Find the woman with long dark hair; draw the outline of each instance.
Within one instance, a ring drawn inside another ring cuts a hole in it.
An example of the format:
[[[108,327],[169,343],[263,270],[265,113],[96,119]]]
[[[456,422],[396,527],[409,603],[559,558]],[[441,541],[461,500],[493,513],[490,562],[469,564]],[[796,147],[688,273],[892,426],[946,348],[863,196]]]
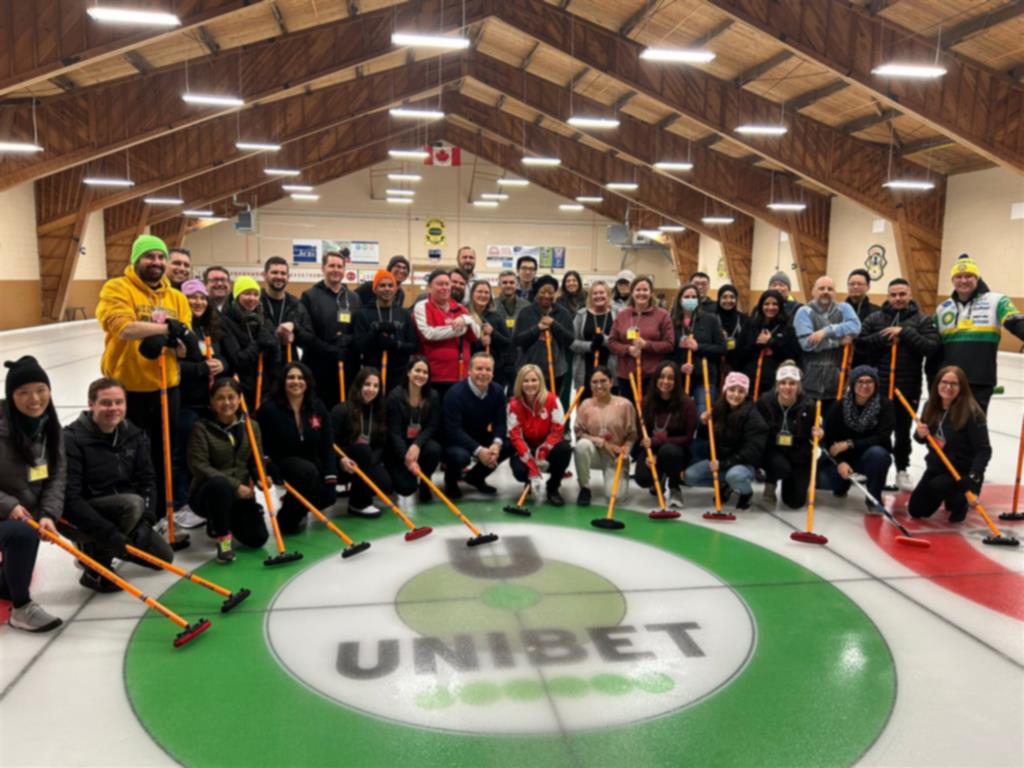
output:
[[[218,563],[227,564],[235,561],[234,540],[250,548],[262,547],[269,535],[252,487],[258,485],[253,454],[241,408],[242,388],[233,378],[221,377],[215,381],[210,392],[209,414],[195,423],[188,444],[188,462],[192,480],[189,502],[193,511],[207,522],[207,535],[216,540],[216,558]],[[263,456],[260,428],[254,421],[252,427],[258,449]]]
[[[578,311],[587,305],[587,292],[583,285],[581,274],[574,270],[568,270],[563,277],[557,302],[565,307],[569,312],[571,316],[575,316]]]
[[[431,372],[428,360],[423,355],[414,355],[409,360],[406,372],[406,382],[392,391],[387,398],[386,406],[391,474],[395,490],[401,499],[406,499],[418,490],[418,501],[428,504],[433,498],[431,490],[421,482],[416,474],[417,468],[430,478],[440,462],[442,410],[440,397],[430,385]]]
[[[491,285],[485,280],[478,280],[473,282],[470,288],[466,305],[470,315],[476,320],[481,330],[481,336],[470,344],[471,353],[487,351],[495,358],[495,372],[494,381],[506,388],[514,377],[515,365],[515,350],[510,329],[496,312]]]
[[[721,325],[716,315],[701,308],[699,290],[692,283],[681,286],[672,307],[671,316],[675,332],[675,358],[685,379],[688,374],[691,378],[690,391],[694,398],[698,413],[702,413],[706,407],[702,367],[702,360],[707,359],[711,400],[714,400],[718,387],[718,371],[720,359],[727,348]]]
[[[61,425],[51,397],[49,378],[34,357],[25,356],[14,362],[6,361],[5,400],[0,401],[0,575],[0,598],[12,602],[9,624],[15,628],[31,632],[47,632],[57,627],[63,622],[30,599],[30,584],[41,536],[25,521],[31,518],[51,534],[57,534],[56,523],[63,514],[66,471]]]
[[[908,506],[911,517],[930,517],[942,503],[949,513],[948,521],[953,523],[962,522],[966,517],[969,505],[965,493],[969,490],[979,496],[984,480],[984,473],[992,455],[985,414],[974,398],[965,372],[957,366],[945,366],[936,376],[914,439],[926,443],[928,434],[934,436],[961,477],[959,482],[955,480],[936,453],[930,449],[926,459],[926,470],[911,495]]]
[[[747,376],[760,395],[769,391],[776,381],[776,372],[782,361],[791,360],[799,367],[801,351],[790,322],[785,315],[786,300],[776,289],[763,292],[748,322],[740,333],[734,357],[738,370]],[[760,386],[756,384],[760,359]]]
[[[642,406],[643,421],[648,433],[648,439],[641,438],[641,442],[634,450],[634,460],[636,464],[635,479],[640,488],[654,488],[653,474],[646,457],[646,448],[650,448],[655,458],[659,480],[669,486],[669,506],[683,507],[684,503],[681,487],[683,470],[690,462],[690,451],[697,425],[697,412],[693,399],[683,392],[679,368],[674,362],[665,361],[656,369],[652,378],[652,384],[644,395]]]
[[[316,395],[315,382],[311,370],[302,362],[294,361],[284,365],[281,381],[269,400],[265,400],[256,417],[262,428],[265,448],[271,460],[269,470],[276,483],[286,482],[320,509],[334,503],[337,478],[329,413]],[[300,529],[306,517],[306,508],[289,492],[283,497],[278,517],[282,532],[290,533]]]
[[[351,482],[348,509],[348,515],[376,519],[382,511],[373,505],[374,493],[355,471],[356,466],[385,494],[391,493],[392,479],[383,462],[384,454],[387,444],[387,416],[381,391],[380,373],[376,368],[364,367],[357,372],[347,401],[338,404],[331,410],[331,421],[334,440],[349,458],[340,459],[339,466]]]

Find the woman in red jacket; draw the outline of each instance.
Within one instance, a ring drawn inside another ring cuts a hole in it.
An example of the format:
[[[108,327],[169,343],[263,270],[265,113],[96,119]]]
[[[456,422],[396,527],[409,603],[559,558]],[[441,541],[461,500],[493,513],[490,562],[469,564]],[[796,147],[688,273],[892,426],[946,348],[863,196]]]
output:
[[[558,491],[572,454],[571,446],[564,439],[564,412],[557,394],[548,391],[543,374],[536,364],[528,364],[519,369],[514,386],[513,395],[508,404],[507,428],[513,451],[510,463],[513,474],[519,482],[532,482],[536,501],[540,498],[541,471],[546,469],[550,475],[545,489],[547,503],[560,507],[566,503]]]
[[[674,351],[675,336],[670,314],[653,304],[653,283],[650,277],[642,276],[635,279],[631,286],[629,304],[618,313],[613,324],[608,345],[612,354],[618,357],[617,367],[618,389],[621,394],[632,401],[633,397],[628,378],[630,373],[639,370],[642,378],[641,389],[645,393],[650,385],[650,378],[663,359]]]

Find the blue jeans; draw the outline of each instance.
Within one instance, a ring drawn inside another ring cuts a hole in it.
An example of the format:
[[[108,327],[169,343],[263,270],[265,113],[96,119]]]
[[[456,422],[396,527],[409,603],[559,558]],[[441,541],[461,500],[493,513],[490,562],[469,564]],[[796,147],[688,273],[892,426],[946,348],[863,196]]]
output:
[[[735,465],[727,470],[724,474],[724,479],[720,473],[720,482],[724,481],[729,487],[741,495],[748,495],[752,493],[752,485],[755,475],[754,467],[746,465]],[[685,470],[684,477],[687,485],[695,487],[708,487],[713,485],[713,473],[708,460],[702,460],[692,465]]]
[[[695,401],[698,416],[706,410],[705,392],[702,381],[699,385],[693,381],[691,385],[692,395]],[[717,387],[712,383],[710,390],[711,401],[713,406],[717,395]]]
[[[871,446],[850,463],[854,471],[865,476],[867,490],[881,503],[886,476],[893,460],[891,452],[880,446]],[[850,488],[851,482],[841,478],[835,465],[826,458],[821,458],[818,467],[820,475],[819,486],[823,484],[834,492],[844,492]]]

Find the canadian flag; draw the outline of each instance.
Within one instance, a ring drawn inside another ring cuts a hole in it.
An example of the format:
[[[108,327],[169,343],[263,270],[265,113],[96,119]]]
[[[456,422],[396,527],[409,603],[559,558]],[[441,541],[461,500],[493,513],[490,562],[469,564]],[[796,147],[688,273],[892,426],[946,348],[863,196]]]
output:
[[[424,165],[443,166],[461,166],[461,149],[444,142],[439,142],[436,144],[425,148],[428,153],[428,157],[424,161]]]

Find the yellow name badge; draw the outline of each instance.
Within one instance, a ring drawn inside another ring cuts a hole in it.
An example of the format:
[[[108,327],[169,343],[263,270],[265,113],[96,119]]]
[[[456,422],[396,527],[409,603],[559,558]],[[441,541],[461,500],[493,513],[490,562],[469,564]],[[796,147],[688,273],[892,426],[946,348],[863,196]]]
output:
[[[627,340],[633,340],[640,338],[640,333],[638,328],[635,327],[627,329]]]
[[[514,329],[516,321],[514,317],[510,317],[505,320],[506,327],[509,329]]]
[[[728,351],[733,351],[736,347],[736,340],[732,338],[728,338],[726,342],[726,346]]]
[[[40,464],[29,468],[29,482],[38,482],[48,479],[48,464]]]
[[[351,322],[351,313],[346,311],[338,311],[338,322],[346,324]]]
[[[969,317],[959,318],[958,325],[958,329],[968,330],[973,328],[974,326],[973,320]]]
[[[776,441],[777,445],[784,447],[789,447],[793,445],[793,437],[791,433],[778,433]]]

